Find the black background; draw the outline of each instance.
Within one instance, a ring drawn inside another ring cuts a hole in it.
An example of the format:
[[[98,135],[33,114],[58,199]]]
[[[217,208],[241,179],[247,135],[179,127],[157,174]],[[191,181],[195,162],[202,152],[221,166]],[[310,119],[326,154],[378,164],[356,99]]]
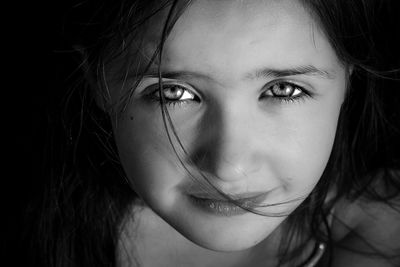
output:
[[[11,145],[11,151],[5,155],[10,161],[4,172],[2,194],[6,225],[3,229],[5,236],[2,240],[2,252],[11,259],[11,266],[22,266],[23,260],[24,240],[19,240],[20,233],[25,224],[33,223],[22,220],[26,204],[34,199],[43,182],[43,171],[46,167],[43,161],[48,135],[48,128],[52,125],[51,114],[62,107],[58,101],[75,80],[74,72],[79,64],[77,54],[72,52],[72,45],[79,34],[82,26],[80,22],[87,21],[87,14],[91,12],[90,5],[84,9],[75,7],[84,2],[80,1],[62,1],[58,0],[51,3],[43,3],[38,9],[27,10],[26,22],[20,27],[18,24],[9,39],[16,35],[20,38],[21,49],[17,46],[18,53],[24,58],[18,60],[12,54],[10,67],[12,74],[10,83],[11,97],[3,97],[4,106],[12,105],[4,111],[4,117],[11,117],[11,121],[3,122],[3,129],[11,135],[10,139],[4,139],[5,145]],[[384,51],[400,68],[400,9],[397,4],[390,15],[385,14],[381,19],[387,22],[387,31],[381,31],[380,37],[386,45]],[[400,86],[386,90],[393,108],[389,112],[400,129]],[[392,139],[394,150],[400,151],[400,137]],[[390,42],[386,42],[388,33],[390,33]],[[400,152],[396,155],[400,158]],[[400,2],[393,0],[393,3]]]

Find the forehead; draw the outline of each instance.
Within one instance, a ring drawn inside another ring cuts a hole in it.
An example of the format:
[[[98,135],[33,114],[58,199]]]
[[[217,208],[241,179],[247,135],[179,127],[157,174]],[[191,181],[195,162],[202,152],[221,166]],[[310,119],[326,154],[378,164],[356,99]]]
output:
[[[165,44],[163,52],[163,68],[174,71],[203,71],[215,75],[219,74],[218,70],[229,68],[230,74],[238,73],[247,69],[266,66],[277,68],[283,68],[301,65],[314,65],[320,68],[330,69],[340,67],[339,63],[335,53],[317,22],[310,15],[308,11],[298,1],[290,0],[273,1],[259,0],[249,1],[239,0],[202,0],[193,2],[185,11],[176,23]],[[160,39],[160,28],[165,19],[165,13],[154,18],[154,27],[144,39],[148,39],[146,52],[154,51]]]

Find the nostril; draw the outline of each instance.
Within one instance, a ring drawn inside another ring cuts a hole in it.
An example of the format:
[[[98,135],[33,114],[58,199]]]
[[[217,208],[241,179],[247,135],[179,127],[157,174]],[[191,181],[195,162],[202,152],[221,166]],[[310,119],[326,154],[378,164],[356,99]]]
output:
[[[237,165],[231,164],[228,162],[223,165],[222,164],[216,169],[216,173],[218,177],[222,180],[239,180],[247,177],[248,175],[247,173],[241,165]]]
[[[197,165],[196,167],[203,173],[207,175],[207,177],[218,180],[227,181],[232,181],[245,180],[248,178],[260,168],[252,168],[244,167],[243,164],[233,163],[226,161],[218,161],[211,165],[210,164],[204,165]],[[203,163],[208,161],[204,158],[203,158]]]
[[[261,169],[262,161],[254,156],[251,149],[238,151],[233,152],[229,153],[225,150],[224,154],[217,146],[212,149],[202,147],[193,152],[189,160],[191,160],[190,165],[202,172],[212,174],[213,178],[226,181],[233,181],[246,179]],[[230,155],[228,159],[227,155]]]

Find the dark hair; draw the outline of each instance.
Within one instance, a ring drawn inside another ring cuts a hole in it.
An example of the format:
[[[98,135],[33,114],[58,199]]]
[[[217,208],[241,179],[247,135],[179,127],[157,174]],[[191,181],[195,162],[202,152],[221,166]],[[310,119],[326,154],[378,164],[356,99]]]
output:
[[[70,28],[64,34],[71,52],[67,54],[73,57],[79,65],[78,70],[71,75],[68,94],[60,93],[53,97],[66,108],[54,115],[47,125],[49,138],[45,163],[43,189],[38,194],[42,198],[28,208],[29,219],[36,222],[31,228],[27,227],[26,232],[30,241],[30,259],[40,266],[114,266],[116,261],[116,248],[123,220],[136,196],[126,179],[118,160],[112,133],[109,115],[96,104],[95,93],[106,92],[107,66],[126,52],[133,40],[141,34],[151,16],[163,10],[169,10],[171,20],[166,22],[163,38],[160,42],[160,49],[173,24],[190,1],[167,0],[105,1],[84,2],[71,9],[73,22],[65,25]],[[298,209],[289,216],[290,233],[282,243],[283,262],[296,256],[299,250],[285,251],[292,239],[298,235],[329,242],[329,227],[326,220],[332,206],[342,197],[353,200],[361,197],[370,200],[383,202],[392,205],[391,199],[399,196],[400,186],[399,176],[392,171],[399,168],[399,155],[393,144],[399,134],[395,121],[399,118],[393,107],[396,100],[393,87],[398,86],[399,72],[394,70],[400,66],[398,49],[387,36],[395,35],[382,28],[392,24],[390,30],[395,30],[395,24],[386,14],[390,12],[389,2],[368,0],[353,1],[343,0],[332,1],[314,0],[300,0],[321,25],[341,61],[352,69],[347,97],[342,107],[334,146],[326,169],[316,187]],[[328,204],[325,200],[328,192],[335,185],[338,193]],[[122,66],[126,68],[133,64],[131,55]],[[76,19],[81,16],[88,19],[81,26]],[[111,106],[105,106],[109,113],[119,112]],[[398,53],[397,57],[389,57],[392,52]]]

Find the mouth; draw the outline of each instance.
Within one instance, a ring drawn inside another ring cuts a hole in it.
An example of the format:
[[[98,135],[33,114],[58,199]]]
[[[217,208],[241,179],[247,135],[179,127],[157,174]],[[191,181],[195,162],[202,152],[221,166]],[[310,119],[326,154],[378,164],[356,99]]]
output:
[[[261,193],[248,193],[237,195],[228,195],[232,200],[227,199],[215,194],[205,193],[192,193],[188,195],[192,203],[199,208],[206,212],[222,216],[232,216],[245,214],[250,212],[250,210],[258,206],[263,203],[267,196],[269,192],[265,192]]]

